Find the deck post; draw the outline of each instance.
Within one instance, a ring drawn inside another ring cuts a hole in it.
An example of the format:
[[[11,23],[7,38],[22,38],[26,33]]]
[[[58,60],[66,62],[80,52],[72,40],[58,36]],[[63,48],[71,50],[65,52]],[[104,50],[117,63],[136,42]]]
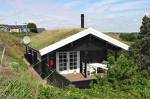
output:
[[[106,42],[105,50],[106,56],[105,57],[107,62],[108,60],[107,61],[108,57],[108,43]]]
[[[85,59],[85,70],[84,68],[85,77],[87,77],[87,61]]]
[[[87,59],[88,51],[86,51],[85,54],[85,70],[84,68],[85,77],[87,77]]]
[[[117,51],[115,49],[115,61],[117,61]]]

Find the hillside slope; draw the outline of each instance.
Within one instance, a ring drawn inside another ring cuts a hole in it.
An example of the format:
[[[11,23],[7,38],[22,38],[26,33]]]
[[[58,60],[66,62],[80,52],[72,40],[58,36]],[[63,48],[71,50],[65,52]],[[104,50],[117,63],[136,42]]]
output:
[[[6,48],[4,56],[2,63],[2,65],[0,65],[0,98],[10,98],[10,99],[14,98],[14,96],[18,98],[16,99],[22,99],[26,97],[25,94],[28,94],[25,92],[30,92],[31,94],[32,90],[33,92],[37,89],[31,87],[35,87],[39,84],[43,84],[40,81],[38,82],[39,79],[36,79],[36,77],[34,77],[28,67],[24,62],[23,60],[24,56],[24,49],[21,43],[20,43],[22,38],[19,38],[9,33],[0,33],[0,60],[1,58],[3,49]],[[29,87],[30,85],[31,89],[28,89],[28,85]],[[24,95],[23,93],[24,91]],[[28,95],[27,96],[28,98]]]
[[[0,60],[2,54],[3,48],[7,48],[6,49],[4,56],[3,63],[4,64],[0,65],[0,99],[42,99],[47,99],[51,98],[58,99],[59,97],[63,97],[63,99],[68,99],[68,97],[77,97],[82,99],[85,96],[90,98],[90,96],[82,92],[82,90],[77,89],[73,87],[70,87],[65,90],[59,88],[53,87],[47,84],[43,83],[43,81],[41,81],[36,77],[33,74],[29,67],[25,64],[23,60],[24,56],[24,49],[21,43],[20,42],[22,38],[21,37],[23,36],[19,36],[13,35],[9,33],[0,33]],[[76,96],[79,94],[80,94],[80,96]]]

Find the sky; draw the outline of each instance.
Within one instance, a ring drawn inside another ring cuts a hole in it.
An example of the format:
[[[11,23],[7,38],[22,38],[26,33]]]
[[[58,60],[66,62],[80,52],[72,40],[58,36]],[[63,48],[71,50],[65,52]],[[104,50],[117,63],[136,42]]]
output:
[[[146,13],[150,13],[150,0],[0,0],[0,24],[26,24],[24,23],[32,22],[36,23],[38,27],[43,27],[48,29],[59,28],[79,28],[80,26],[80,14],[85,14],[85,27],[87,28],[91,27],[100,31],[105,32],[138,32],[141,24],[142,18]]]

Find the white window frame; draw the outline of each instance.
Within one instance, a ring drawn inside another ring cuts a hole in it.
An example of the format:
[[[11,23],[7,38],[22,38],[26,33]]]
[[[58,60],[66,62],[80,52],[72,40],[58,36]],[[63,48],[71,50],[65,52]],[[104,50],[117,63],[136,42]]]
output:
[[[64,53],[67,53],[67,61],[68,59],[67,64],[67,70],[61,71],[59,69],[60,65],[59,67],[59,53],[63,53],[61,52],[56,52],[56,71],[61,74],[75,73],[79,73],[80,71],[80,51],[69,51]],[[71,52],[77,52],[77,68],[75,69],[70,70],[70,65],[69,67],[70,61],[70,55],[69,57],[70,53]]]

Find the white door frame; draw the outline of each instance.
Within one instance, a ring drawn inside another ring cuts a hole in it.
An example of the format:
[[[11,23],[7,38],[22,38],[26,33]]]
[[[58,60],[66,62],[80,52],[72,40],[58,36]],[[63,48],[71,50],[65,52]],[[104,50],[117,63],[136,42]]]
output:
[[[64,52],[56,52],[56,71],[61,74],[75,73],[79,73],[80,71],[80,51],[68,51]],[[66,53],[67,55],[67,70],[61,71],[59,69],[60,65],[59,67],[59,53]],[[69,67],[70,63],[70,53],[72,52],[77,52],[77,69],[70,70],[70,65]]]

